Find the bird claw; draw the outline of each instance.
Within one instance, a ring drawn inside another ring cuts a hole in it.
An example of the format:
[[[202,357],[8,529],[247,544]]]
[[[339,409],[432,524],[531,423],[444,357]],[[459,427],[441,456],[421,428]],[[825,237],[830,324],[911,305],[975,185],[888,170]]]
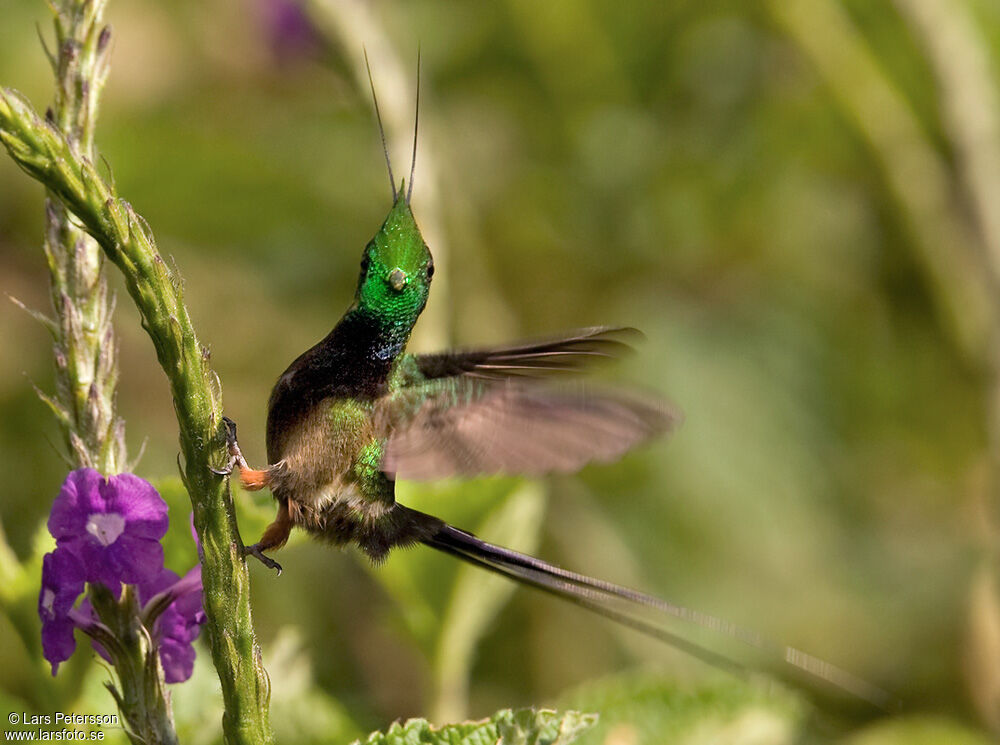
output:
[[[210,472],[221,477],[230,476],[236,463],[236,459],[231,455],[226,465],[221,468],[217,468],[210,466],[209,467]]]
[[[253,556],[268,568],[276,570],[279,577],[282,572],[282,566],[277,562],[266,556],[258,543],[253,545],[244,547],[244,556],[248,555]]]
[[[227,416],[223,416],[222,421],[226,428],[226,441],[229,454],[229,459],[226,465],[221,468],[209,467],[210,472],[223,477],[231,475],[235,466],[248,467],[239,446],[237,438],[237,430],[236,423]]]

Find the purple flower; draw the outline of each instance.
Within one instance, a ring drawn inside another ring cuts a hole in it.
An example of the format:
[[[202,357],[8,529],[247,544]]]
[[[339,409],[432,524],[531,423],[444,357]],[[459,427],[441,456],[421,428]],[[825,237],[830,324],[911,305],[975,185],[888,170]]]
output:
[[[258,0],[264,29],[273,52],[280,60],[288,60],[298,56],[307,55],[319,47],[319,37],[315,28],[297,0]]]
[[[68,475],[53,506],[48,523],[49,530],[56,539],[57,546],[75,555],[85,569],[85,581],[102,583],[117,594],[121,582],[134,584],[149,580],[161,570],[163,563],[163,549],[159,542],[167,530],[167,505],[151,484],[132,474],[122,474],[105,479],[94,469],[77,469]]]
[[[160,657],[167,683],[183,682],[192,675],[195,656],[193,643],[200,633],[200,628],[206,619],[202,604],[201,564],[197,564],[181,578],[168,569],[163,569],[159,576],[150,582],[139,586],[140,601],[146,604],[162,593],[166,593],[170,604],[157,619],[152,630],[153,639],[159,644]]]
[[[155,602],[161,599],[169,605],[158,614],[151,630],[151,635],[160,657],[166,683],[180,683],[191,677],[196,654],[193,645],[206,619],[202,606],[201,567],[199,563],[182,578],[166,568],[152,581],[138,587],[140,603],[148,610],[151,601]],[[82,628],[87,623],[100,622],[89,598],[85,598],[74,620]],[[92,646],[107,662],[114,663],[112,658],[102,644],[93,639]]]
[[[42,624],[43,653],[55,674],[59,664],[69,658],[75,649],[74,626],[94,637],[108,639],[114,632],[103,624],[87,596],[77,610],[73,608],[86,583],[103,583],[118,599],[123,583],[135,586],[144,622],[151,625],[150,634],[159,653],[167,683],[184,681],[192,674],[195,652],[192,645],[205,619],[202,603],[201,566],[197,565],[182,578],[163,566],[163,549],[159,542],[167,528],[167,505],[150,483],[130,473],[104,478],[94,469],[77,469],[68,475],[52,508],[48,526],[57,543],[56,550],[44,557],[38,609]],[[114,662],[104,647],[95,641],[93,646],[108,662]]]
[[[56,674],[59,664],[69,658],[75,649],[74,626],[70,613],[77,598],[83,592],[85,572],[77,557],[67,550],[59,548],[43,557],[42,582],[38,605],[38,611],[42,621],[42,644],[44,657],[52,664],[52,675]]]
[[[159,651],[165,682],[170,683],[182,682],[191,677],[196,654],[193,645],[206,619],[202,604],[201,564],[194,567],[181,578],[174,572],[165,568],[152,580],[138,586],[139,600],[146,611],[152,603],[164,602],[168,606],[158,614],[150,632],[154,643]],[[86,622],[100,622],[89,598],[85,598],[76,616],[77,625],[83,628]],[[114,662],[103,645],[94,640],[91,646],[108,662]]]

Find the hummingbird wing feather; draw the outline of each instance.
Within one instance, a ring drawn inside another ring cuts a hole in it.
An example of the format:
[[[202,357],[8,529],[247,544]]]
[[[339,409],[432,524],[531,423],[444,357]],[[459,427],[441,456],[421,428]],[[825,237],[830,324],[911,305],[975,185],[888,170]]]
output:
[[[570,473],[591,462],[612,462],[636,445],[672,429],[681,419],[658,399],[637,393],[584,387],[558,388],[508,380],[500,382],[461,376],[406,387],[388,400],[381,429],[386,441],[381,468],[401,479],[424,480],[484,474],[519,474]]]
[[[628,341],[636,342],[642,338],[641,332],[631,327],[594,327],[577,330],[565,336],[524,342],[504,347],[454,351],[414,357],[417,368],[424,379],[437,379],[463,375],[486,379],[545,377],[552,374],[578,372],[582,368],[599,361],[622,356],[633,350]]]

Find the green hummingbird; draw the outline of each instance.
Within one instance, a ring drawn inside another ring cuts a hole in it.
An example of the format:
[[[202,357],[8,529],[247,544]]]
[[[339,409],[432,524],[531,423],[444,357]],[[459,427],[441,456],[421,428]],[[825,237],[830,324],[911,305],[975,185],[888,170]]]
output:
[[[749,667],[785,668],[883,708],[892,700],[882,690],[803,652],[768,642],[753,632],[646,594],[582,575],[487,542],[436,517],[406,507],[394,499],[397,479],[427,480],[474,475],[570,473],[589,463],[612,461],[638,445],[672,430],[680,418],[657,397],[628,391],[567,385],[564,380],[592,364],[627,352],[638,331],[624,327],[587,328],[551,338],[497,347],[416,356],[404,350],[428,298],[436,267],[411,210],[413,163],[409,181],[396,186],[386,151],[393,203],[383,224],[363,250],[354,301],[326,337],[294,360],[277,380],[269,398],[266,435],[268,467],[251,469],[239,449],[234,422],[226,418],[231,463],[224,473],[236,466],[245,489],[269,488],[278,504],[276,519],[246,552],[281,573],[281,566],[265,554],[283,546],[294,526],[335,545],[355,545],[377,564],[394,548],[422,544],[560,597],[680,647],[713,664],[737,671]],[[667,627],[667,620],[693,624],[758,652],[747,666]]]
[[[395,502],[396,479],[424,480],[491,474],[572,472],[592,461],[611,461],[636,445],[667,431],[678,419],[658,399],[637,393],[539,385],[542,378],[575,372],[591,362],[622,354],[637,331],[626,327],[598,327],[579,330],[560,337],[496,348],[417,355],[404,353],[410,334],[427,300],[434,271],[433,259],[414,219],[408,197],[401,184],[384,224],[364,249],[354,302],[326,337],[293,361],[274,384],[268,406],[266,439],[269,467],[251,470],[240,453],[233,430],[231,447],[243,486],[251,491],[268,486],[278,503],[278,517],[247,551],[274,569],[278,566],[263,553],[282,547],[294,525],[336,545],[355,544],[377,563],[393,548],[420,542],[450,551],[466,546],[470,535]]]

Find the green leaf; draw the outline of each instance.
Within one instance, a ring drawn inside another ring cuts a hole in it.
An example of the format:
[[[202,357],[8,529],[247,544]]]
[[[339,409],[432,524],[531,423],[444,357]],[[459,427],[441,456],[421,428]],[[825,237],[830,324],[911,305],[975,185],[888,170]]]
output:
[[[488,719],[449,725],[436,728],[423,719],[412,719],[402,724],[394,723],[385,733],[375,732],[362,742],[366,745],[493,745],[566,745],[574,741],[597,722],[597,715],[569,711],[561,713],[551,710],[527,708],[514,711],[508,709],[499,711]]]
[[[752,744],[785,745],[800,741],[807,710],[804,701],[785,689],[727,677],[714,678],[704,681],[679,681],[649,674],[631,674],[618,676],[586,684],[559,699],[558,706],[598,711],[601,718],[599,724],[581,739],[582,745],[596,745],[607,742],[626,742],[632,745],[659,745],[665,742],[703,743],[724,742],[728,745]]]

